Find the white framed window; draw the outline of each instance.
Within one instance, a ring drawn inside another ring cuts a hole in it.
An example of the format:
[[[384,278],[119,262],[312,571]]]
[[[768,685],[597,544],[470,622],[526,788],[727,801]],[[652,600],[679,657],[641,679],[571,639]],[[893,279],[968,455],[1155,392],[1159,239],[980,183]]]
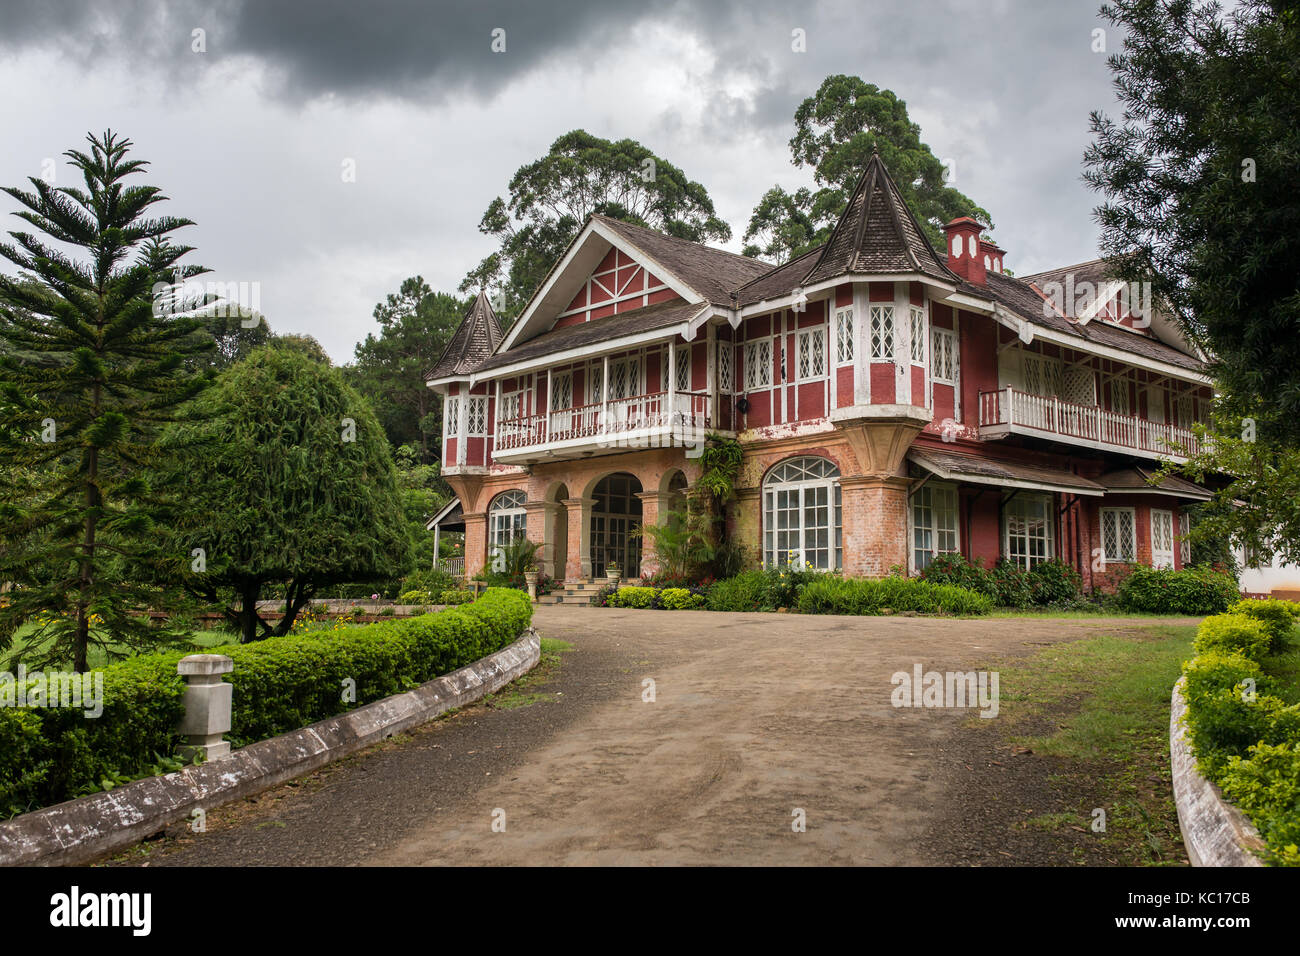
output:
[[[881,306],[870,306],[870,324],[871,356],[873,360],[892,360],[894,355],[894,307],[889,305]]]
[[[675,349],[675,389],[679,392],[685,392],[690,390],[691,382],[692,349],[688,346]]]
[[[1189,391],[1177,396],[1174,409],[1175,411],[1176,423],[1179,427],[1188,428],[1196,421],[1195,408],[1195,398]]]
[[[635,396],[640,394],[640,363],[638,357],[629,357],[617,360],[611,360],[609,364],[609,399],[612,401]]]
[[[797,360],[796,365],[797,381],[818,380],[825,376],[825,329],[817,328],[797,333]]]
[[[486,435],[488,400],[486,396],[469,396],[468,401],[468,436],[477,437]]]
[[[957,494],[955,486],[927,483],[912,496],[913,552],[914,569],[919,571],[929,566],[937,554],[959,551]]]
[[[524,404],[524,394],[521,390],[509,393],[503,394],[501,398],[501,408],[498,413],[498,421],[507,422],[520,418],[523,412]]]
[[[1188,567],[1191,563],[1190,516],[1186,511],[1181,511],[1178,516],[1178,530],[1180,561],[1182,567]]]
[[[826,459],[814,457],[797,457],[781,462],[769,472],[763,483],[763,512],[764,562],[766,567],[780,567],[792,564],[824,570],[839,569],[842,565],[841,497],[838,468]]]
[[[1135,513],[1133,508],[1115,507],[1117,508],[1102,508],[1100,514],[1103,561],[1135,563],[1137,551]]]
[[[957,337],[953,331],[939,328],[931,328],[931,377],[934,382],[956,386],[957,366]]]
[[[552,411],[557,411],[572,408],[573,387],[572,373],[568,372],[551,374],[551,384],[550,407]]]
[[[1152,565],[1156,568],[1172,568],[1174,564],[1174,544],[1173,513],[1167,510],[1153,509],[1150,511],[1151,531]]]
[[[1129,384],[1127,378],[1111,377],[1110,384],[1111,410],[1116,413],[1126,415],[1131,414]]]
[[[444,435],[451,437],[457,437],[459,432],[460,396],[449,396],[444,405]]]
[[[909,308],[910,356],[912,363],[924,365],[925,361],[926,337],[925,332],[926,323],[924,310],[914,306]]]
[[[772,343],[769,338],[757,341],[746,343],[744,355],[744,374],[746,390],[770,387],[772,382]]]
[[[852,307],[837,310],[835,314],[836,322],[836,365],[849,364],[853,362],[855,349],[854,330],[854,315]]]
[[[717,369],[719,389],[724,392],[729,392],[734,388],[733,373],[733,346],[727,342],[717,342]]]
[[[1061,366],[1059,360],[1036,353],[1023,352],[1023,364],[1025,391],[1041,396],[1059,396],[1062,388]]]
[[[526,493],[521,490],[509,490],[495,496],[489,506],[489,556],[494,558],[499,549],[513,540],[526,536]]]
[[[1027,570],[1054,557],[1054,528],[1053,499],[1051,495],[1038,495],[1019,493],[1004,505],[1004,556],[1010,561]]]

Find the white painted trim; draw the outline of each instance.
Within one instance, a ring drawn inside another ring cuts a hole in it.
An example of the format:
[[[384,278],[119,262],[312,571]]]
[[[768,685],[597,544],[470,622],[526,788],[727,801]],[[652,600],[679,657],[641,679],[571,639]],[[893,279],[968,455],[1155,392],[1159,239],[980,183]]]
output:
[[[1104,490],[1062,484],[1056,485],[1028,480],[1003,478],[999,477],[950,471],[926,458],[923,452],[908,452],[907,459],[944,480],[970,484],[982,484],[997,487],[1013,488],[1046,492],[1068,492],[1072,494],[1096,497],[1104,497]]]

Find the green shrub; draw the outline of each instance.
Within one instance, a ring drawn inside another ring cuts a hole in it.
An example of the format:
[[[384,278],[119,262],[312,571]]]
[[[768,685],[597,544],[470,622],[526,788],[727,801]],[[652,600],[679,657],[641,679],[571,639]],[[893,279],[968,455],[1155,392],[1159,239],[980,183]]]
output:
[[[991,569],[986,569],[956,553],[939,555],[919,574],[922,580],[935,584],[945,584],[965,588],[988,596],[999,606],[1022,608],[1033,606],[1064,605],[1078,600],[1082,583],[1079,573],[1067,563],[1055,559],[1043,562],[1028,571],[1009,561],[1000,561]]]
[[[234,660],[231,744],[238,746],[290,731],[432,679],[481,658],[511,643],[530,621],[533,606],[521,591],[489,591],[483,598],[467,606],[393,622],[353,626],[334,631],[287,635],[253,643],[210,649]],[[175,667],[185,651],[143,655],[103,669],[103,715],[88,720],[81,709],[59,708],[22,710],[0,709],[0,812],[49,805],[166,767],[178,741],[174,729],[183,714],[183,682]],[[350,678],[356,685],[355,704],[344,700],[344,681]]]
[[[1220,781],[1225,795],[1248,815],[1266,842],[1266,859],[1273,864],[1300,866],[1300,739],[1276,744],[1259,743],[1249,747],[1249,758],[1231,757]]]
[[[1027,573],[1028,582],[1034,604],[1039,606],[1064,605],[1078,600],[1081,592],[1082,580],[1078,571],[1070,565],[1058,559],[1052,559],[1038,564]]]
[[[1200,623],[1193,647],[1198,655],[1213,650],[1240,654],[1256,662],[1261,661],[1268,652],[1270,636],[1262,622],[1244,614],[1228,614],[1211,615]]]
[[[461,586],[458,578],[445,570],[438,568],[424,568],[409,574],[402,580],[398,593],[413,591],[420,591],[433,596],[439,595],[445,590],[454,590]]]
[[[1166,614],[1203,615],[1225,612],[1239,597],[1236,580],[1229,572],[1201,566],[1176,571],[1168,568],[1158,569],[1138,564],[1119,586],[1120,603],[1126,610]]]
[[[653,587],[635,586],[622,586],[608,601],[608,606],[627,608],[643,609],[652,607],[658,591]]]
[[[1219,650],[1209,650],[1200,654],[1184,667],[1186,681],[1184,693],[1187,704],[1186,718],[1188,737],[1202,773],[1214,780],[1224,770],[1230,757],[1244,755],[1253,744],[1272,737],[1274,720],[1286,707],[1284,702],[1268,693],[1273,684],[1256,663],[1243,655]],[[1252,695],[1250,682],[1254,682]]]
[[[995,597],[995,589],[990,571],[978,564],[967,561],[963,556],[957,553],[938,554],[929,565],[920,572],[920,579],[935,584],[944,584],[961,587],[978,592],[990,597]]]
[[[1232,605],[1229,609],[1230,613],[1248,615],[1262,623],[1268,632],[1270,640],[1269,652],[1275,654],[1283,652],[1289,645],[1294,631],[1296,621],[1300,614],[1300,605],[1293,602],[1276,599],[1244,599]]]
[[[694,593],[689,588],[664,588],[659,593],[659,603],[666,610],[691,609],[703,608],[707,600],[703,595]]]
[[[474,599],[474,592],[468,590],[448,589],[441,592],[437,603],[445,605],[454,606],[471,603]]]
[[[989,597],[964,588],[899,577],[881,579],[850,579],[826,578],[808,585],[800,595],[799,611],[813,614],[850,614],[859,615],[906,611],[937,614],[987,614],[994,605]]]
[[[761,570],[749,570],[741,573],[733,577],[716,582],[710,591],[707,605],[709,610],[739,612],[772,610],[776,607],[772,591],[768,573]]]

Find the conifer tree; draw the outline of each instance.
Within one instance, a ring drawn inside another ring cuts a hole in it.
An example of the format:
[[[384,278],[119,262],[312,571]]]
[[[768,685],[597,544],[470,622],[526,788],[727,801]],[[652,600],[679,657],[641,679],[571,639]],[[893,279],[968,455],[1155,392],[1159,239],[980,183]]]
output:
[[[184,281],[208,270],[179,262],[192,248],[170,242],[171,233],[192,223],[186,219],[152,216],[152,207],[166,199],[158,187],[129,183],[148,163],[127,157],[132,142],[107,131],[101,136],[88,135],[89,151],[70,150],[64,154],[81,176],[81,186],[59,186],[31,177],[31,190],[8,186],[3,190],[24,208],[14,213],[31,228],[9,231],[12,242],[0,243],[0,255],[20,268],[19,276],[0,275],[0,401],[12,416],[0,436],[8,465],[0,505],[0,580],[12,584],[0,609],[0,650],[8,650],[25,624],[23,657],[31,667],[67,663],[84,672],[91,647],[139,646],[163,636],[144,613],[157,599],[140,568],[152,559],[152,533],[166,505],[163,489],[156,487],[160,452],[155,442],[160,429],[205,383],[186,360],[213,346],[200,321],[185,315]]]

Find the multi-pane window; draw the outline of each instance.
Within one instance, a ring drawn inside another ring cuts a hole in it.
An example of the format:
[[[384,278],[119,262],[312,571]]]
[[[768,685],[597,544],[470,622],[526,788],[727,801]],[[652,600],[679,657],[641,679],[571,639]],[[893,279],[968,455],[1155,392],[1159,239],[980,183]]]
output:
[[[744,356],[744,374],[746,390],[769,387],[772,381],[772,344],[770,338],[746,344]]]
[[[513,540],[526,536],[526,493],[521,490],[510,490],[497,495],[492,501],[489,507],[489,537],[490,553],[494,560],[500,549]]]
[[[1158,568],[1172,568],[1174,564],[1174,546],[1173,513],[1167,510],[1152,509],[1150,513],[1151,517],[1151,528],[1152,566]]]
[[[871,355],[872,359],[892,360],[894,353],[894,306],[870,306],[870,327]]]
[[[482,436],[486,434],[488,400],[486,396],[469,396],[468,401],[468,436]]]
[[[1054,358],[1026,352],[1023,357],[1025,391],[1038,395],[1047,396],[1056,396],[1060,394],[1062,385],[1060,362]]]
[[[1052,496],[1048,495],[1032,495],[1021,493],[1012,498],[1004,507],[1004,554],[1008,560],[1027,570],[1054,557],[1054,545]]]
[[[588,385],[586,403],[595,404],[602,402],[603,389],[604,367],[603,363],[595,363],[588,369]]]
[[[1186,567],[1191,564],[1190,518],[1187,512],[1180,512],[1178,518],[1178,531],[1180,558],[1181,566]]]
[[[912,306],[909,310],[910,356],[912,362],[918,364],[925,364],[925,312],[920,308]]]
[[[914,566],[919,571],[927,567],[938,553],[955,553],[958,549],[958,517],[956,488],[926,483],[912,497]]]
[[[498,420],[504,422],[513,421],[521,416],[524,405],[522,391],[503,394],[501,400],[501,408],[498,414]]]
[[[825,370],[825,331],[821,328],[797,333],[797,381],[823,378]]]
[[[1110,379],[1111,410],[1119,414],[1130,415],[1130,399],[1129,384],[1127,379],[1117,377]]]
[[[568,372],[562,373],[553,373],[551,377],[551,387],[550,406],[552,411],[572,408],[572,374]]]
[[[639,394],[639,364],[636,358],[630,358],[609,362],[609,400],[618,400]]]
[[[717,364],[718,382],[720,390],[727,392],[733,389],[733,346],[727,342],[717,342]]]
[[[1190,428],[1195,420],[1195,403],[1194,396],[1189,393],[1184,393],[1177,396],[1175,406],[1176,424],[1183,428]]]
[[[935,328],[931,330],[931,376],[934,382],[955,385],[957,370],[957,338],[953,331]]]
[[[854,315],[852,307],[836,311],[836,363],[839,365],[851,363],[854,358],[855,349],[854,332]]]
[[[1129,562],[1136,562],[1136,530],[1134,508],[1101,508],[1101,530],[1103,557],[1104,561]]]
[[[791,564],[825,570],[841,568],[841,499],[838,468],[829,460],[813,457],[801,457],[787,460],[775,467],[764,481],[764,562],[766,567],[783,567]]]
[[[678,348],[675,353],[675,389],[680,392],[689,391],[691,382],[691,348]]]
[[[460,418],[459,420],[461,398],[457,396],[449,396],[445,403],[445,411],[444,434],[448,436],[457,436],[459,432]]]

